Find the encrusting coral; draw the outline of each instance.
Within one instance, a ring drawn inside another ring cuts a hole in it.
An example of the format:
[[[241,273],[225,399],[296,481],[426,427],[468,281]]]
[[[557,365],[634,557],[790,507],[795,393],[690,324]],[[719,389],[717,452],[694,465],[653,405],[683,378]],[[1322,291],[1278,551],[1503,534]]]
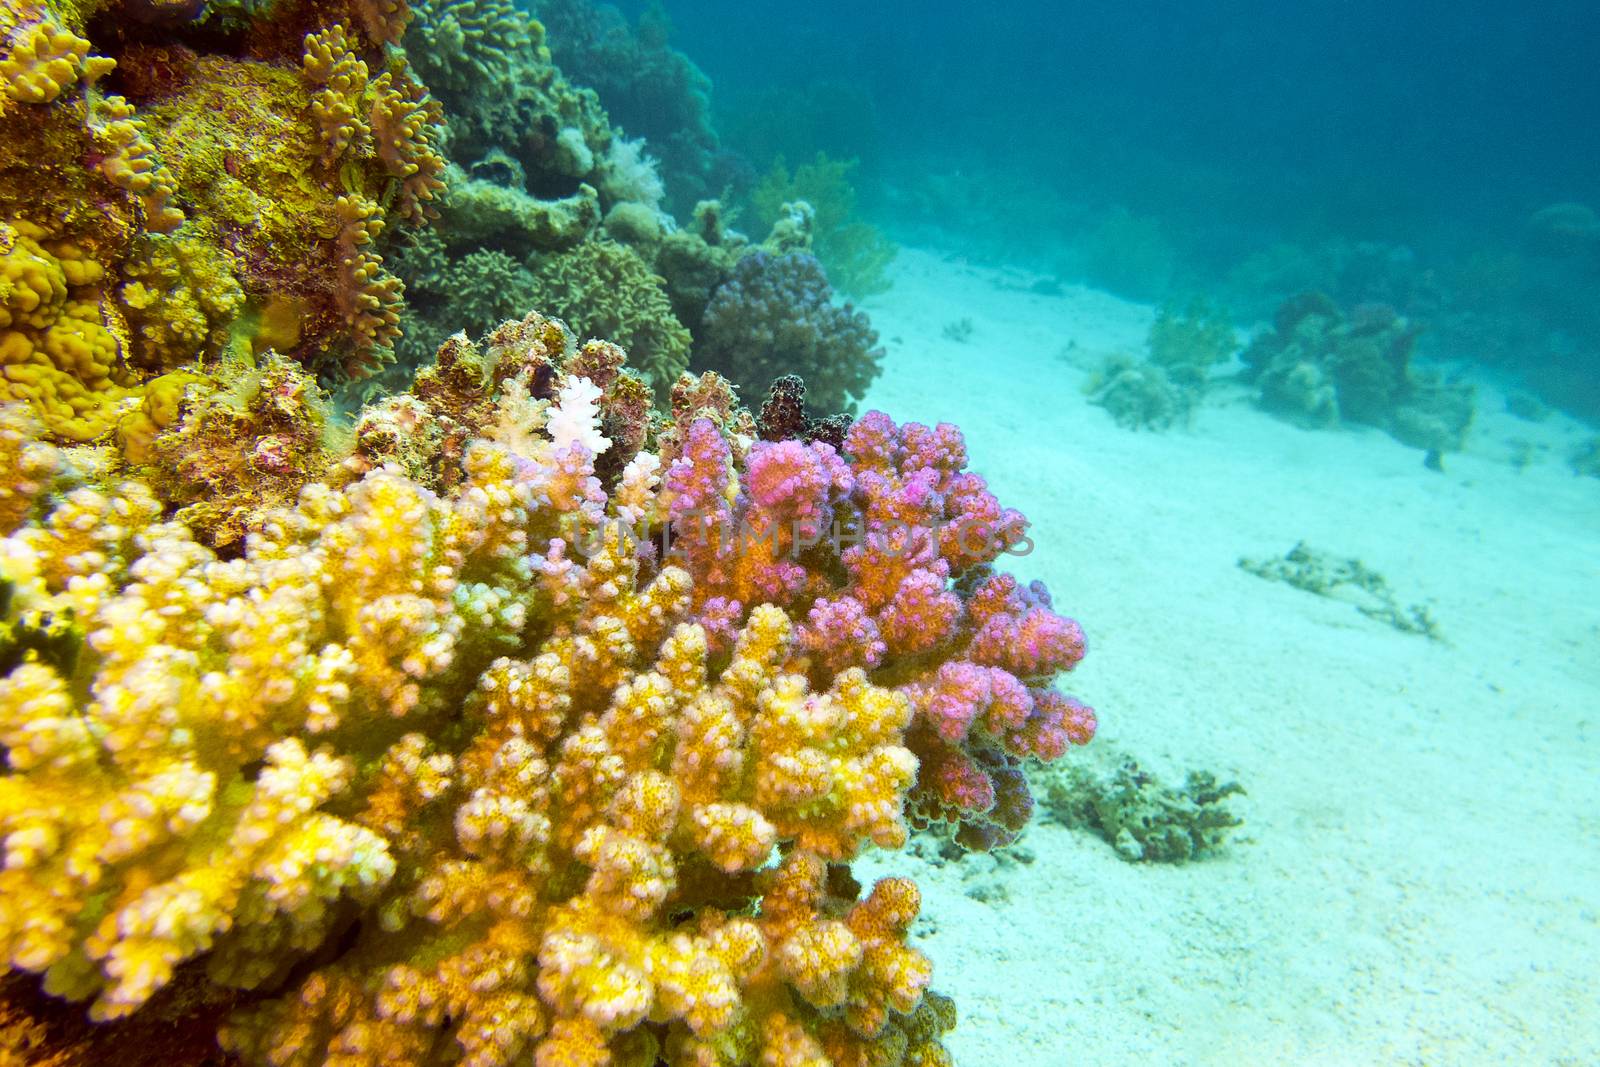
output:
[[[387,361],[400,297],[398,282],[384,271],[372,242],[388,224],[425,221],[442,186],[438,109],[393,49],[409,16],[401,0],[282,0],[274,4],[130,4],[29,0],[0,6],[0,322],[5,376],[0,399],[27,400],[56,439],[87,441],[107,436],[150,378],[226,354],[275,349],[310,366],[360,375]]]
[[[253,1064],[800,1064],[949,1064],[939,1036],[955,1024],[951,1003],[928,990],[930,962],[906,941],[920,898],[911,881],[886,877],[863,895],[847,865],[865,846],[900,847],[911,823],[947,819],[974,848],[1010,840],[1028,815],[1024,759],[1053,760],[1094,732],[1094,714],[1051,687],[1083,655],[1082,631],[1050,608],[1049,595],[990,568],[1025,539],[1023,517],[999,506],[967,463],[959,432],[865,415],[843,440],[759,439],[717,378],[680,379],[651,450],[638,393],[615,345],[577,343],[557,323],[532,314],[474,344],[458,334],[411,387],[362,416],[347,454],[279,507],[267,499],[248,518],[243,552],[219,558],[143,484],[81,477],[31,440],[26,417],[0,415],[0,463],[20,474],[4,503],[0,563],[13,610],[73,620],[81,646],[70,660],[27,652],[0,678],[1,947],[13,968],[42,974],[47,993],[91,1002],[95,1020],[127,1019],[176,978],[243,992],[219,1035],[225,1049]],[[156,466],[183,440],[189,415],[148,444]],[[48,502],[37,495],[58,476],[81,484]]]

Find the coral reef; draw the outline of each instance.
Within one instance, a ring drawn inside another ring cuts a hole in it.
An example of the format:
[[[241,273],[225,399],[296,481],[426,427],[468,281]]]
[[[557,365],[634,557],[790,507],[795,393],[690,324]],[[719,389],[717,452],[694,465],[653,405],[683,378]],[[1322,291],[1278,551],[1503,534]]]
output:
[[[727,182],[726,164],[710,119],[710,81],[688,57],[668,44],[670,26],[664,10],[658,5],[647,6],[634,29],[614,6],[579,0],[538,0],[533,8],[548,30],[552,57],[569,78],[594,90],[613,122],[633,136],[643,138],[660,158],[662,175],[675,211],[687,213],[696,201],[718,194]]]
[[[732,380],[746,397],[761,397],[774,379],[787,373],[803,377],[819,409],[850,412],[879,372],[882,351],[864,313],[832,304],[832,291],[817,259],[805,253],[772,254],[760,249],[739,259],[729,280],[716,289],[706,309],[693,354],[696,365],[717,371]]]
[[[1444,639],[1426,604],[1402,605],[1383,576],[1367,567],[1359,559],[1339,557],[1299,542],[1283,556],[1259,559],[1240,558],[1238,567],[1268,581],[1280,581],[1317,596],[1341,599],[1351,603],[1364,615],[1384,623],[1401,632],[1421,635],[1437,641]]]
[[[863,894],[847,865],[865,846],[901,847],[912,824],[947,821],[969,848],[1011,841],[1032,809],[1022,764],[1056,759],[1094,733],[1094,714],[1052,687],[1083,656],[1083,635],[1043,591],[990,569],[1000,554],[1025,542],[1025,523],[969,472],[959,432],[866,415],[835,446],[793,437],[762,441],[719,379],[681,377],[671,392],[673,417],[648,439],[648,407],[614,344],[578,344],[557,322],[533,314],[473,342],[457,334],[409,389],[363,412],[347,445],[325,439],[308,378],[282,360],[231,396],[196,374],[145,416],[146,469],[207,496],[177,514],[143,483],[98,477],[45,501],[58,460],[16,408],[0,408],[0,462],[18,474],[0,501],[13,528],[0,544],[11,652],[0,682],[1,944],[13,969],[42,975],[48,995],[91,1002],[91,1017],[135,1026],[152,1011],[177,1011],[167,1042],[222,1014],[221,1045],[246,1063],[695,1063],[949,1063],[939,1037],[955,1023],[950,1002],[928,991],[930,962],[906,942],[920,903],[912,882],[888,877]],[[53,1030],[35,1015],[8,1029],[36,1048]],[[228,478],[255,483],[255,501],[214,495]]]
[[[1345,313],[1321,294],[1303,294],[1280,305],[1272,331],[1259,335],[1243,352],[1247,378],[1258,386],[1261,406],[1307,427],[1331,427],[1347,421],[1381,427],[1403,442],[1436,454],[1460,449],[1473,415],[1473,391],[1467,386],[1449,384],[1418,372],[1410,363],[1419,330],[1385,305],[1361,305]]]
[[[1160,431],[1188,424],[1198,398],[1195,390],[1177,385],[1165,368],[1155,362],[1138,360],[1126,354],[1116,354],[1109,357],[1086,380],[1084,390],[1093,403],[1104,408],[1111,414],[1117,425],[1126,429]]]
[[[405,5],[395,0],[321,6],[309,0],[284,0],[268,9],[244,5],[194,5],[175,18],[152,17],[128,33],[121,6],[100,2],[7,4],[0,15],[0,266],[6,383],[0,398],[29,401],[53,437],[81,442],[106,436],[149,378],[223,355],[272,347],[310,366],[360,374],[385,362],[401,296],[372,244],[393,223],[425,221],[441,185],[437,107],[390,48],[405,26]]]
[[[304,484],[326,477],[344,440],[314,379],[294,363],[270,353],[256,365],[223,365],[216,375],[192,376],[178,383],[171,410],[153,419],[154,432],[140,448],[125,447],[161,500],[198,541],[220,550],[241,546],[252,522],[264,511],[293,504]]]
[[[750,193],[751,208],[761,226],[777,226],[791,212],[790,204],[805,203],[811,215],[810,249],[825,266],[831,285],[856,300],[887,290],[892,283],[886,272],[898,249],[880,230],[860,218],[852,177],[857,165],[856,161],[833,160],[821,153],[791,173],[780,158],[762,181]]]
[[[1098,774],[1087,767],[1065,766],[1052,771],[1043,801],[1048,817],[1067,827],[1088,829],[1112,845],[1120,857],[1130,862],[1184,863],[1217,851],[1230,831],[1244,821],[1226,806],[1227,797],[1245,792],[1236,782],[1218,783],[1214,775],[1203,771],[1189,771],[1181,787],[1170,787],[1126,757],[1109,774]]]

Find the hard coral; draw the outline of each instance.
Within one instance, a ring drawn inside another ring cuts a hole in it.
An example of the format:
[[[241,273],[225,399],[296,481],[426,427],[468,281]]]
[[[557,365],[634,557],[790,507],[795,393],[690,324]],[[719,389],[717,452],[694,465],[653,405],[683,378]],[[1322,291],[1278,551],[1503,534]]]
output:
[[[693,357],[697,364],[726,375],[751,399],[764,395],[774,378],[791,373],[803,377],[817,407],[827,411],[851,411],[879,372],[882,351],[864,313],[832,304],[832,291],[815,257],[802,253],[774,255],[759,250],[737,261],[731,278],[716,290],[707,307]]]
[[[1082,634],[1045,595],[989,568],[1024,528],[970,472],[959,433],[866,415],[842,442],[759,441],[718,380],[681,378],[656,452],[640,451],[639,405],[615,345],[576,346],[560,324],[533,314],[472,343],[458,334],[411,388],[358,422],[355,454],[337,468],[285,470],[281,506],[262,500],[238,554],[221,559],[138,482],[73,490],[41,515],[29,489],[6,507],[21,526],[0,540],[0,566],[18,611],[75,619],[82,645],[71,658],[30,645],[0,677],[1,944],[13,968],[44,974],[47,991],[92,1002],[96,1019],[134,1016],[181,974],[251,994],[220,1032],[225,1049],[258,1064],[647,1063],[749,1065],[774,1062],[948,1064],[939,1036],[955,1022],[949,1002],[927,993],[931,965],[907,940],[921,902],[912,883],[890,877],[863,896],[846,866],[865,846],[899,847],[914,820],[951,818],[973,846],[1009,840],[1028,813],[1021,761],[1055,758],[1093,733],[1093,713],[1050,687],[1083,653]],[[192,385],[177,424],[150,447],[156,472],[218,447]],[[47,458],[7,414],[0,457],[41,485]],[[238,423],[239,448],[258,458],[273,436]],[[849,548],[824,537],[835,518],[857,532]]]
[[[251,4],[150,5],[109,16],[102,2],[9,4],[0,15],[0,85],[0,222],[60,257],[68,247],[85,266],[68,286],[93,289],[94,312],[78,299],[45,331],[110,336],[80,360],[45,354],[54,367],[53,389],[38,385],[38,373],[8,395],[33,401],[53,435],[82,441],[108,432],[121,389],[135,395],[144,378],[219,354],[234,343],[285,349],[304,362],[365,368],[383,362],[391,335],[349,310],[346,287],[355,286],[354,304],[399,299],[373,259],[348,270],[338,251],[340,197],[385,205],[378,220],[421,218],[439,187],[438,110],[399,62],[381,51],[404,24],[405,4],[393,0],[353,4],[354,25],[304,0],[286,0],[268,11]],[[123,32],[122,13],[143,23],[138,32]],[[12,340],[11,362],[21,366],[20,340]],[[286,316],[297,320],[293,331],[279,328]]]

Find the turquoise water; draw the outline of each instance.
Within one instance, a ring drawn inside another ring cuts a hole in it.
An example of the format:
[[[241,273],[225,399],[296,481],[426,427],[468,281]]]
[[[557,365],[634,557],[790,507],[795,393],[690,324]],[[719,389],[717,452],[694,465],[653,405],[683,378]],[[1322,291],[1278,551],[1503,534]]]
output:
[[[1600,66],[1600,10],[1576,3],[917,4],[400,0],[0,0],[0,1064],[567,1067],[1600,1064]]]
[[[706,74],[719,143],[762,175],[774,161],[850,160],[859,213],[902,245],[888,290],[863,300],[889,352],[865,404],[965,427],[977,466],[1034,520],[1039,550],[1017,568],[1044,578],[1085,622],[1092,648],[1074,689],[1099,709],[1097,774],[1132,758],[1173,786],[1196,768],[1242,784],[1242,825],[1190,864],[1132,863],[1088,829],[1047,816],[1011,851],[953,859],[915,842],[917,878],[933,888],[923,940],[965,1012],[951,1043],[960,1063],[1583,1063],[1599,1058],[1591,960],[1598,946],[1595,708],[1600,501],[1583,457],[1600,409],[1600,233],[1592,210],[1600,183],[1593,8],[1571,4],[1234,4],[806,5],[674,3],[639,14]],[[1247,343],[1270,329],[1283,300],[1311,289],[1345,309],[1384,305],[1416,326],[1415,371],[1472,392],[1472,415],[1436,439],[1383,416],[1329,419],[1272,401],[1237,350],[1212,367],[1194,405],[1085,400],[1109,358],[1152,356],[1151,314],[1203,301]],[[1241,571],[1239,557],[1278,558],[1298,543],[1380,574],[1399,617],[1350,582],[1312,592]],[[1395,628],[1421,603],[1435,638]]]

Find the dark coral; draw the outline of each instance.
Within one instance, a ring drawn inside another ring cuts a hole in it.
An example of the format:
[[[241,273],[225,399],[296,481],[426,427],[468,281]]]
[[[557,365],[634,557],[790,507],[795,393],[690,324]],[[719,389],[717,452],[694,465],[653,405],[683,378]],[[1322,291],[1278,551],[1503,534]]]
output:
[[[838,450],[843,448],[844,437],[851,423],[850,416],[841,414],[813,417],[807,414],[805,382],[798,375],[783,375],[773,381],[757,418],[756,426],[763,441],[797,440],[826,443]]]
[[[814,404],[822,410],[852,412],[881,368],[882,350],[865,314],[832,302],[832,291],[817,258],[803,252],[777,255],[757,250],[736,263],[732,278],[717,289],[707,307],[694,352],[694,363],[729,377],[747,397],[761,396],[775,378],[796,373],[806,381]]]
[[[1275,316],[1274,329],[1257,337],[1243,354],[1247,378],[1259,387],[1259,402],[1265,408],[1307,427],[1331,427],[1346,422],[1377,426],[1407,444],[1433,452],[1460,450],[1473,413],[1471,387],[1442,382],[1413,368],[1412,356],[1421,327],[1400,316],[1389,305],[1365,304],[1343,311],[1325,295],[1307,292],[1283,302]]]

